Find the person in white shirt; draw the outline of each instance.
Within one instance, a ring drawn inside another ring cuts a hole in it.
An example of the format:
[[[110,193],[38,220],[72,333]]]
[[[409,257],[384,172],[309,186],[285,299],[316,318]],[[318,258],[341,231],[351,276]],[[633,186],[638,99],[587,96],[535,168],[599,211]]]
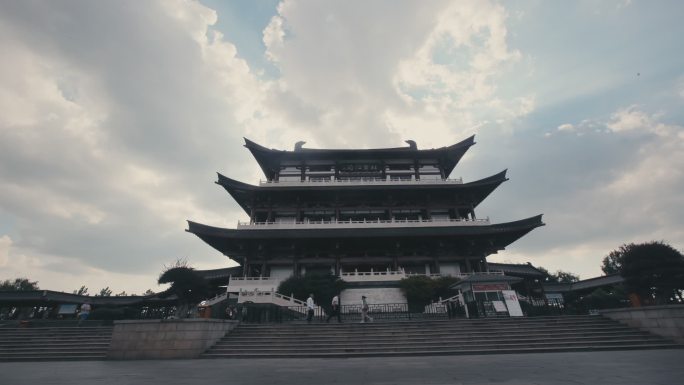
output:
[[[326,323],[328,323],[332,317],[336,316],[339,324],[340,322],[341,324],[340,311],[339,299],[338,295],[336,295],[332,298],[331,305],[331,311],[328,318],[327,317]]]
[[[79,318],[78,325],[80,326],[82,322],[86,320],[88,317],[91,310],[91,306],[87,300],[86,302],[81,305],[80,310],[78,317]]]
[[[308,298],[306,302],[307,306],[307,323],[311,323],[313,319],[315,306],[314,299],[314,295],[315,294],[311,293]]]

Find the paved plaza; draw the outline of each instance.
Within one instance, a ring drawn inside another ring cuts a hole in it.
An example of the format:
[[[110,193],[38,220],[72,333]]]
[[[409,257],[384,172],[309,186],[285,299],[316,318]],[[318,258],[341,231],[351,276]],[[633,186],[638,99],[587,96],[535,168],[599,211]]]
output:
[[[684,378],[684,350],[667,350],[563,353],[505,355],[449,356],[346,359],[264,359],[135,361],[36,362],[0,363],[0,385],[40,384],[45,385],[105,384],[112,385],[237,384],[290,384],[294,385],[333,384],[417,384],[422,385],[445,384],[496,384],[500,385],[535,384],[553,385],[560,384],[681,385]]]

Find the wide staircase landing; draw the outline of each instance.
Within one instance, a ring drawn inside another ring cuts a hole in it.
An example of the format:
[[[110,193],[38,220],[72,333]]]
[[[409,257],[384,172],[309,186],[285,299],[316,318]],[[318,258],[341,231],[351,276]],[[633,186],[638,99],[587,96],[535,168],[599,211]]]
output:
[[[58,326],[54,327],[0,327],[0,362],[5,361],[91,360],[101,360],[105,359],[110,345],[113,327],[109,326]]]
[[[624,325],[600,316],[563,316],[527,318],[434,320],[392,322],[327,324],[323,323],[305,324],[242,324],[203,354],[201,358],[254,358],[349,357],[436,355],[449,355],[614,350],[680,348],[684,346],[662,338]]]

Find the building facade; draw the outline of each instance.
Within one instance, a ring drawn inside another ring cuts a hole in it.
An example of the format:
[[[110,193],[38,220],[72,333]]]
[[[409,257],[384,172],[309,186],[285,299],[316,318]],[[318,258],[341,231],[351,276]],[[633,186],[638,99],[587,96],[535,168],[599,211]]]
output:
[[[238,223],[235,229],[214,227],[190,221],[188,230],[240,265],[240,276],[230,276],[228,292],[253,291],[273,291],[283,279],[309,272],[332,273],[349,283],[342,300],[366,294],[375,302],[405,302],[398,288],[398,281],[411,275],[444,276],[461,276],[489,271],[486,257],[503,249],[533,229],[543,225],[540,215],[512,222],[495,224],[475,214],[477,206],[506,179],[506,171],[472,182],[448,178],[465,153],[474,143],[474,136],[453,145],[436,149],[418,149],[414,141],[407,141],[408,147],[376,149],[308,149],[300,141],[292,151],[270,149],[246,139],[245,147],[251,152],[266,177],[257,185],[246,184],[218,173],[218,182],[247,213],[250,221]]]

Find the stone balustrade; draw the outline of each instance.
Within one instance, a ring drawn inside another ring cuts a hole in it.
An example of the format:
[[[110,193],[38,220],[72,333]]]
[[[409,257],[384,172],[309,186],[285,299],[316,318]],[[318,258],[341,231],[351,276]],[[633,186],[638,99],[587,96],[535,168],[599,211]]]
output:
[[[269,292],[276,289],[282,281],[282,279],[269,277],[240,277],[230,276],[227,291],[230,292],[251,291],[256,290]]]

